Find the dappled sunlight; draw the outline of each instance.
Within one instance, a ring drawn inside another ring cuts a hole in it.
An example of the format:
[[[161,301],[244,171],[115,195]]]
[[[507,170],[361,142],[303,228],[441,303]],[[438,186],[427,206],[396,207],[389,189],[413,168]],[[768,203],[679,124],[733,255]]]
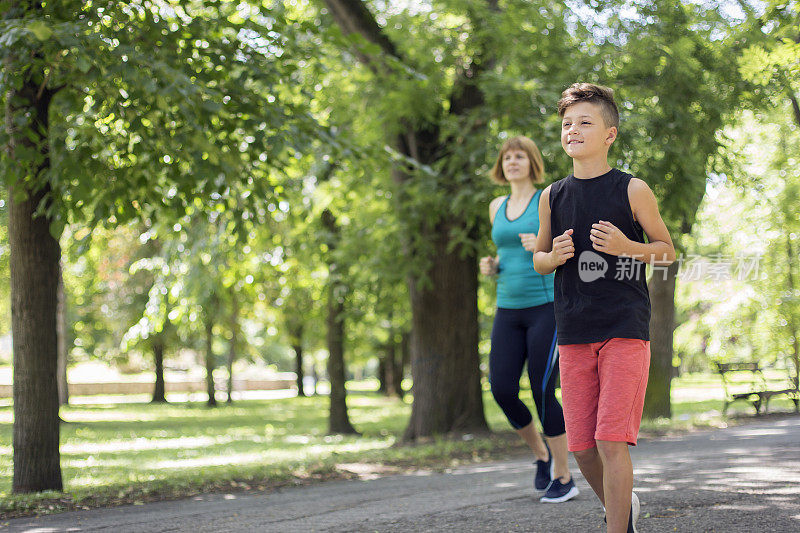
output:
[[[263,461],[267,456],[267,452],[257,453],[240,454],[220,456],[210,456],[187,459],[168,460],[146,465],[146,467],[153,469],[169,469],[192,468],[199,468],[211,466],[215,466],[238,465],[259,462]],[[277,454],[275,452],[269,452],[268,456],[274,458]]]
[[[710,433],[700,432],[679,438],[668,438],[648,443],[655,451],[643,456],[638,449],[632,451],[635,474],[635,490],[643,501],[674,501],[673,508],[649,507],[648,511],[653,518],[668,518],[679,515],[687,494],[691,494],[691,508],[695,514],[705,512],[730,518],[732,512],[743,515],[786,516],[787,511],[792,511],[800,500],[800,443],[794,438],[800,421],[794,416],[785,419],[740,426]]]
[[[218,444],[224,444],[232,442],[234,438],[230,436],[208,437],[185,437],[165,439],[153,439],[139,438],[131,440],[121,440],[98,443],[84,443],[64,444],[60,448],[62,454],[75,454],[132,451],[162,450],[167,449],[193,449]]]

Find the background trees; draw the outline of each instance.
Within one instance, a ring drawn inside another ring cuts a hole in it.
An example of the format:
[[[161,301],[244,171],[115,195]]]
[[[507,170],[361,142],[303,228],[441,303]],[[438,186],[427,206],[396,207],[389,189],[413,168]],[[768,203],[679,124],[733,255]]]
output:
[[[678,244],[686,254],[732,254],[760,244],[763,277],[739,291],[735,307],[694,297],[680,278],[677,266],[651,277],[653,361],[646,411],[651,416],[670,416],[670,379],[676,371],[703,368],[709,356],[774,358],[798,366],[797,190],[798,2],[706,6],[692,2],[561,2],[472,0],[407,3],[348,0],[305,1],[290,3],[162,2],[1,2],[0,48],[2,99],[5,111],[0,168],[7,191],[0,201],[9,229],[0,232],[0,292],[11,300],[13,326],[0,307],[0,325],[14,333],[15,491],[59,488],[58,449],[57,346],[60,338],[74,360],[97,358],[114,365],[153,369],[154,401],[165,401],[163,367],[182,350],[203,356],[209,402],[216,402],[214,374],[225,376],[230,400],[236,359],[257,361],[294,371],[302,394],[304,374],[329,378],[331,387],[330,431],[349,432],[345,383],[353,376],[376,376],[386,392],[402,395],[402,377],[411,377],[413,409],[405,435],[409,440],[449,431],[485,431],[481,388],[492,287],[477,280],[477,257],[488,248],[486,206],[496,191],[485,176],[500,143],[510,135],[526,134],[540,144],[550,181],[566,175],[571,164],[560,148],[554,105],[564,87],[579,79],[613,85],[621,105],[623,127],[612,155],[617,164],[649,182]],[[66,295],[66,333],[58,333],[56,308],[61,263]],[[764,238],[745,245],[733,238],[709,241],[710,234],[751,233],[750,220]],[[717,225],[723,209],[746,204],[736,225]],[[769,146],[762,154],[749,154],[751,146]]]
[[[294,69],[286,33],[268,35],[253,18],[243,19],[234,6],[187,3],[161,10],[152,4],[3,2],[3,47],[0,52],[3,69],[3,97],[6,111],[2,158],[3,182],[9,187],[10,213],[9,231],[15,386],[15,491],[27,491],[62,488],[58,466],[58,427],[56,303],[60,252],[57,240],[66,221],[85,222],[91,227],[101,221],[124,222],[143,212],[153,215],[164,209],[186,209],[192,199],[226,191],[228,180],[244,180],[260,200],[272,193],[265,174],[303,134],[303,112],[291,102],[291,92],[286,83]],[[278,8],[261,20],[268,25],[283,25]],[[271,61],[279,52],[287,57],[281,62]]]

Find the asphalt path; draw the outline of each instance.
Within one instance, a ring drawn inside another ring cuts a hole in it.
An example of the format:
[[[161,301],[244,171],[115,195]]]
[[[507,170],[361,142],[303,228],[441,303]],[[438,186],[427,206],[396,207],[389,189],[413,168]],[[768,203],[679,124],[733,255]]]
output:
[[[166,532],[244,532],[259,531],[292,532],[372,532],[395,531],[522,532],[574,533],[604,531],[601,507],[572,462],[581,495],[565,504],[540,504],[532,489],[533,467],[529,459],[518,459],[459,467],[445,473],[420,472],[363,480],[327,482],[312,486],[287,488],[264,494],[209,494],[185,500],[73,512],[42,517],[11,520],[0,525],[2,531],[40,533],[61,531]],[[639,532],[800,532],[800,416],[788,416],[757,419],[736,427],[700,431],[678,437],[661,438],[642,442],[632,450],[635,473],[635,489],[643,503]]]

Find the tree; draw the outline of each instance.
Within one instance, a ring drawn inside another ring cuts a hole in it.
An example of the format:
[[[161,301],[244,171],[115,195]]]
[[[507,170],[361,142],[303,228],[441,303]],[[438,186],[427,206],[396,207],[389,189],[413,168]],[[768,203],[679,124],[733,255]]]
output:
[[[522,125],[540,131],[545,129],[530,117],[530,111],[553,105],[557,91],[537,93],[532,106],[529,87],[563,86],[573,72],[562,63],[571,38],[566,30],[566,8],[562,3],[506,2],[501,13],[495,0],[435,4],[447,17],[432,17],[425,7],[418,12],[381,13],[382,27],[364,2],[352,0],[325,0],[325,4],[344,38],[332,33],[332,40],[344,53],[353,54],[373,74],[357,89],[362,101],[374,93],[371,108],[380,118],[385,137],[376,139],[392,157],[395,207],[404,238],[388,244],[406,260],[405,269],[411,306],[411,359],[414,398],[411,419],[404,435],[409,439],[454,431],[485,431],[478,361],[477,248],[480,232],[486,229],[485,210],[490,188],[485,181],[488,140],[500,123]],[[506,71],[520,75],[520,84],[503,78]],[[514,46],[515,42],[531,42],[531,47]],[[548,68],[559,63],[562,69]]]
[[[291,79],[298,40],[287,38],[297,26],[286,23],[279,8],[262,15],[254,8],[250,19],[243,18],[235,5],[186,2],[164,11],[157,5],[104,2],[9,0],[0,3],[3,75],[0,81],[5,114],[0,170],[10,193],[11,286],[15,400],[13,492],[61,489],[58,449],[57,342],[55,310],[57,300],[58,238],[67,220],[85,220],[91,227],[104,220],[124,222],[142,213],[185,209],[194,197],[207,197],[237,175],[249,183],[256,199],[269,198],[271,187],[263,171],[280,165],[280,159],[316,127],[295,101]],[[280,53],[282,61],[271,60]]]
[[[708,171],[722,172],[727,166],[719,156],[720,140],[713,132],[719,131],[735,107],[741,90],[735,55],[730,52],[735,38],[727,20],[716,11],[717,7],[708,9],[675,1],[643,2],[637,4],[635,13],[627,16],[615,10],[614,37],[605,42],[608,52],[619,49],[619,56],[608,65],[607,77],[614,80],[622,113],[622,126],[616,150],[619,165],[648,182],[658,199],[661,213],[679,249],[682,235],[690,233],[705,192]],[[675,263],[667,269],[654,270],[649,282],[652,310],[650,326],[651,348],[650,372],[645,402],[645,417],[671,417],[670,387],[673,374],[673,334],[675,327],[675,278],[679,265]],[[712,35],[722,31],[728,39],[712,39]]]

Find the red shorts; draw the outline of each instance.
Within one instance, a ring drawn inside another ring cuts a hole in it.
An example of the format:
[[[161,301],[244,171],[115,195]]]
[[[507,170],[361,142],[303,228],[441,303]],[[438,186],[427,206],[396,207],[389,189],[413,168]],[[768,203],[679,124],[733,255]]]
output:
[[[605,341],[586,344],[559,345],[559,358],[563,407],[569,451],[579,451],[594,447],[597,440],[625,442],[636,445],[642,414],[650,360],[650,342],[637,339],[613,338]]]

